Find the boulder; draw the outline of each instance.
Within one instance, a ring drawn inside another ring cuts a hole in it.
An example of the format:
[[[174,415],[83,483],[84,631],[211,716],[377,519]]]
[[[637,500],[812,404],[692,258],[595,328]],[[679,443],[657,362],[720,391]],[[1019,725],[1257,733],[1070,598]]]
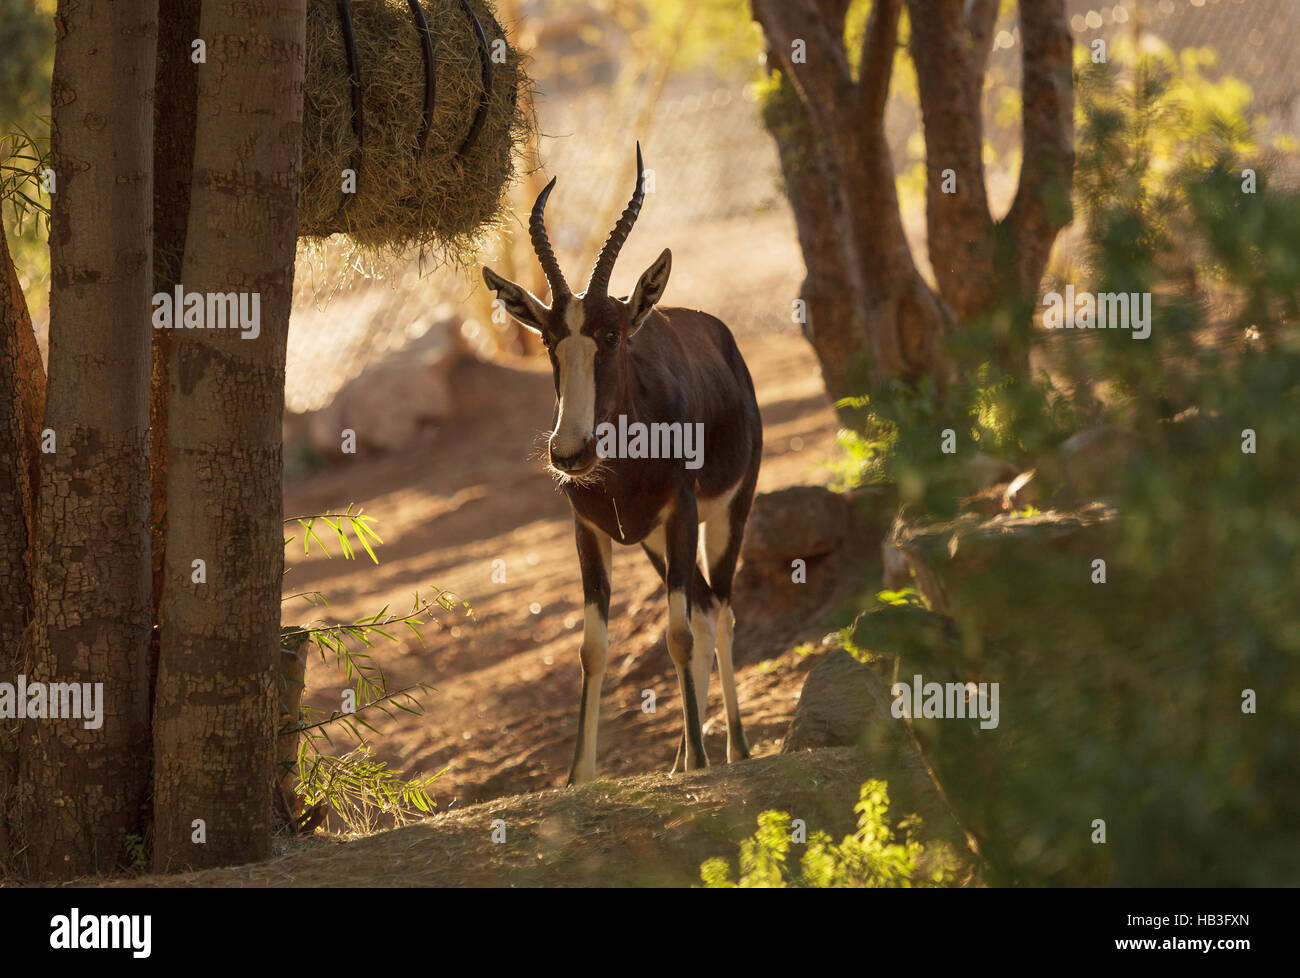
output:
[[[870,739],[877,732],[888,738],[906,736],[902,723],[891,716],[889,692],[873,670],[841,648],[830,652],[813,668],[805,682],[797,709],[783,740],[782,753],[836,746],[858,745],[865,735]]]
[[[892,701],[885,683],[872,668],[860,662],[842,648],[827,653],[808,675],[793,719],[784,737],[782,755],[819,756],[824,748],[841,749],[852,744],[864,759],[864,769],[870,777],[883,779],[888,785],[894,812],[919,814],[926,827],[926,835],[936,834],[962,846],[964,838],[908,730],[907,721],[891,714]]]
[[[1019,616],[1032,615],[1034,608],[1049,607],[1060,597],[1052,591],[1073,582],[1087,582],[1090,561],[1113,552],[1111,533],[1118,515],[1114,507],[1098,502],[1073,511],[1051,511],[1023,518],[1007,514],[986,518],[970,513],[950,521],[910,524],[902,520],[896,521],[888,543],[902,551],[914,574],[918,588],[933,611],[962,620],[980,619],[987,629],[1000,630]],[[1004,586],[1006,580],[1017,581],[1015,589]]]
[[[461,353],[454,321],[436,321],[405,347],[366,367],[360,374],[345,384],[325,408],[286,419],[286,441],[290,433],[303,439],[326,459],[342,458],[342,431],[347,428],[355,432],[357,453],[400,453],[412,448],[426,424],[448,418],[452,409],[448,374]]]
[[[796,558],[809,559],[831,553],[840,546],[850,529],[850,506],[842,496],[822,487],[812,486],[795,486],[773,492],[760,494],[754,500],[742,549],[742,557],[747,561],[786,563]]]

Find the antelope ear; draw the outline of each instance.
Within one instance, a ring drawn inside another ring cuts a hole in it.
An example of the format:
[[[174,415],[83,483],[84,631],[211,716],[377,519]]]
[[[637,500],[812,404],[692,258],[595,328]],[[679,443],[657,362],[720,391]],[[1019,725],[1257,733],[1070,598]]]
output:
[[[632,332],[636,331],[662,296],[666,288],[671,268],[671,250],[665,249],[640,278],[628,303],[628,307]]]
[[[546,315],[550,310],[535,295],[517,284],[504,279],[486,266],[483,269],[483,278],[488,287],[496,292],[499,299],[509,314],[525,327],[539,334],[543,332]]]

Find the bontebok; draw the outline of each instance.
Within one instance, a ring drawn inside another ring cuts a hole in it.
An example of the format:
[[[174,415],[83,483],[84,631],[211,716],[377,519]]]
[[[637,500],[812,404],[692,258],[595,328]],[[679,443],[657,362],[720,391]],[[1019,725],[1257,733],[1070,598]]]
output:
[[[685,770],[708,766],[700,728],[716,649],[728,727],[727,760],[749,757],[736,697],[732,658],[735,619],[731,607],[733,577],[761,461],[761,423],[752,380],[730,331],[719,319],[699,311],[656,306],[668,282],[672,256],[666,248],[643,274],[630,297],[614,298],[606,294],[616,258],[639,213],[644,197],[642,158],[637,146],[637,188],[603,247],[584,293],[574,294],[567,285],[544,228],[544,209],[555,179],[538,196],[530,218],[531,241],[552,292],[549,306],[525,289],[484,268],[484,277],[512,317],[541,336],[552,363],[557,402],[548,460],[572,506],[585,603],[585,624],[581,652],[583,678],[576,749],[569,783],[594,778],[600,693],[608,656],[611,544],[641,545],[665,583],[668,597],[667,645],[677,673],[683,704]]]

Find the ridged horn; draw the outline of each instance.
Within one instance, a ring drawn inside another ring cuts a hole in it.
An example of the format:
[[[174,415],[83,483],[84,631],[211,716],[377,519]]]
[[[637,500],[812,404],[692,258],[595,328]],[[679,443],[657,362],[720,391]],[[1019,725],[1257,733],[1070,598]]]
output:
[[[570,296],[571,293],[549,240],[544,221],[544,212],[548,198],[556,183],[554,176],[537,198],[531,212],[529,227],[532,245],[550,287],[553,304],[558,298]]]
[[[636,146],[637,168],[636,184],[633,195],[603,247],[594,267],[585,295],[605,296],[617,257],[638,216],[644,197],[642,153],[638,142]]]

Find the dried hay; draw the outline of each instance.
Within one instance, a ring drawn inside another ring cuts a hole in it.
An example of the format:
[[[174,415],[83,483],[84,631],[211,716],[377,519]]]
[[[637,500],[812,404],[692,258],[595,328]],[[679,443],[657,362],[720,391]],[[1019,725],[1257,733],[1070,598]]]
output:
[[[491,92],[478,133],[463,154],[458,153],[473,125],[484,87],[479,35],[460,0],[421,0],[432,39],[436,72],[435,101],[424,152],[419,151],[425,101],[424,47],[407,0],[353,0],[351,7],[363,102],[363,145],[359,151],[353,123],[352,84],[344,32],[336,0],[311,0],[307,14],[303,179],[299,213],[299,237],[318,238],[343,232],[366,252],[398,256],[415,248],[438,259],[461,264],[469,261],[482,238],[499,225],[505,190],[514,173],[514,149],[529,132],[517,94],[527,78],[486,0],[469,0],[486,37],[491,64]],[[357,168],[356,194],[343,194],[343,170]]]

